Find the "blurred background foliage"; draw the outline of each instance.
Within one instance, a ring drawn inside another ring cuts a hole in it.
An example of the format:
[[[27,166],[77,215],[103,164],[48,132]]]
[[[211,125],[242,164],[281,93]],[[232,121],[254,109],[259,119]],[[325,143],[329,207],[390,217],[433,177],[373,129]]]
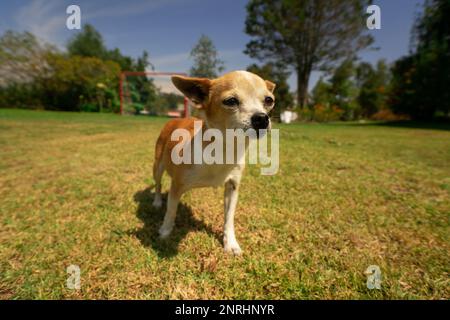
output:
[[[247,6],[246,32],[251,38],[244,52],[261,63],[248,66],[247,70],[276,83],[276,107],[272,113],[273,119],[278,119],[284,110],[296,111],[302,121],[347,121],[363,119],[386,120],[412,119],[425,120],[450,117],[450,23],[450,2],[446,0],[428,0],[416,20],[411,36],[411,53],[390,64],[381,59],[374,65],[357,59],[357,51],[369,47],[372,39],[365,28],[365,6],[371,1],[359,0],[346,1],[336,0],[331,1],[317,0],[287,1],[250,0]],[[105,46],[102,35],[91,25],[85,24],[82,31],[69,40],[65,49],[44,43],[28,32],[5,31],[0,37],[0,107],[97,112],[120,112],[119,75],[121,71],[145,71],[154,69],[147,52],[136,58],[124,55],[119,48],[110,49]],[[176,109],[182,102],[182,97],[161,91],[149,77],[128,77],[126,87],[132,99],[134,114],[148,108],[150,114],[163,114],[168,110]],[[192,66],[191,75],[201,77],[215,77],[224,70],[224,64],[212,41],[206,35],[202,35],[191,51]],[[307,92],[310,73],[314,70],[321,70],[323,75],[311,92]],[[297,89],[294,93],[287,82],[293,71],[297,74]]]

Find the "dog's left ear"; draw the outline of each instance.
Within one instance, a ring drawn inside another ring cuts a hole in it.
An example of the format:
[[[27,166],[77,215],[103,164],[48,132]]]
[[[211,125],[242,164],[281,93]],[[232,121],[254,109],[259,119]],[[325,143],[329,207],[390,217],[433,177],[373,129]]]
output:
[[[273,93],[275,89],[276,85],[276,84],[270,81],[266,80],[265,81],[266,85],[268,90],[272,92]]]
[[[175,86],[187,97],[195,103],[202,104],[206,103],[209,97],[209,92],[211,85],[211,80],[204,78],[198,78],[179,76],[172,76],[172,81]]]

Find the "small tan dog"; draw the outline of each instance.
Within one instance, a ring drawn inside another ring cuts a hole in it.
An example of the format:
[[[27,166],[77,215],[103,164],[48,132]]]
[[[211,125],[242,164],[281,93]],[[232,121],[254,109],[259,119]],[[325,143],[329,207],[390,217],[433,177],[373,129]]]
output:
[[[243,71],[234,71],[216,79],[196,78],[173,76],[172,81],[177,88],[187,97],[199,106],[203,119],[189,118],[172,120],[168,122],[162,130],[156,144],[153,174],[156,185],[156,191],[153,206],[158,208],[162,207],[161,190],[161,180],[164,170],[172,177],[167,203],[167,209],[163,224],[159,231],[161,238],[168,237],[174,226],[177,208],[181,195],[192,188],[203,187],[216,187],[225,184],[224,205],[225,214],[224,235],[223,241],[225,251],[238,255],[242,251],[236,239],[234,229],[234,215],[238,197],[239,186],[245,163],[223,164],[174,164],[171,157],[173,148],[177,145],[178,141],[172,141],[171,137],[174,130],[181,128],[190,131],[190,137],[194,138],[194,121],[201,121],[204,129],[212,128],[220,130],[225,137],[225,129],[269,129],[271,124],[268,112],[274,107],[274,94],[275,84],[249,72]],[[202,141],[202,147],[207,146],[209,142]]]

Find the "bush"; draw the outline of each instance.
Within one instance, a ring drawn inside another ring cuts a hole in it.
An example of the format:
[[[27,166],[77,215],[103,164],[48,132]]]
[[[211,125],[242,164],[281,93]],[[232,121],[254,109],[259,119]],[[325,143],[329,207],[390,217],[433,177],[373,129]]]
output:
[[[311,108],[307,107],[302,109],[298,112],[300,121],[304,121],[327,122],[340,120],[344,112],[343,110],[334,105],[330,106],[331,105],[316,104]]]
[[[135,110],[135,114],[139,114],[140,112],[144,110],[145,105],[140,103],[134,103],[131,105],[134,110]]]
[[[382,121],[392,121],[409,120],[410,118],[409,116],[405,115],[401,115],[393,113],[390,109],[383,109],[374,114],[371,118],[371,120]]]
[[[14,108],[37,109],[44,109],[41,99],[40,95],[42,91],[40,88],[35,85],[31,84],[14,84],[4,88],[0,88],[0,108]]]
[[[98,106],[94,104],[90,103],[85,103],[87,104],[82,104],[80,108],[80,111],[85,112],[98,112],[99,110]]]
[[[115,90],[118,86],[118,75],[120,71],[119,65],[111,61],[103,61],[97,58],[76,56],[69,58],[59,54],[53,54],[48,57],[49,64],[53,71],[51,77],[42,80],[43,86],[46,90],[44,97],[44,105],[53,108],[70,111],[80,111],[83,105],[97,105],[97,111],[106,107],[105,99],[108,95],[110,100],[115,100],[117,96],[106,90]]]

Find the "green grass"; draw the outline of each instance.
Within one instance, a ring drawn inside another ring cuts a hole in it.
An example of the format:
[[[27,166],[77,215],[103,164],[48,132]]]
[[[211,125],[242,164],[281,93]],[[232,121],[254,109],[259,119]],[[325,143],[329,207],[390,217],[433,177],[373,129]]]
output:
[[[224,254],[221,243],[223,216],[223,189],[198,189],[185,194],[180,205],[173,235],[166,241],[158,241],[157,230],[162,221],[164,211],[152,209],[151,172],[155,140],[166,119],[123,117],[112,115],[0,110],[0,298],[19,299],[137,298],[152,299],[180,298],[309,299],[449,299],[450,244],[449,240],[450,186],[450,131],[445,128],[416,128],[361,124],[300,125],[280,126],[280,171],[275,177],[260,176],[258,166],[248,166],[242,183],[236,217],[236,233],[244,253],[240,258]],[[381,290],[367,290],[365,271],[369,265],[380,265],[383,281]],[[72,291],[66,288],[66,269],[71,263],[81,267],[81,291]],[[168,188],[167,176],[164,181],[164,191]]]

